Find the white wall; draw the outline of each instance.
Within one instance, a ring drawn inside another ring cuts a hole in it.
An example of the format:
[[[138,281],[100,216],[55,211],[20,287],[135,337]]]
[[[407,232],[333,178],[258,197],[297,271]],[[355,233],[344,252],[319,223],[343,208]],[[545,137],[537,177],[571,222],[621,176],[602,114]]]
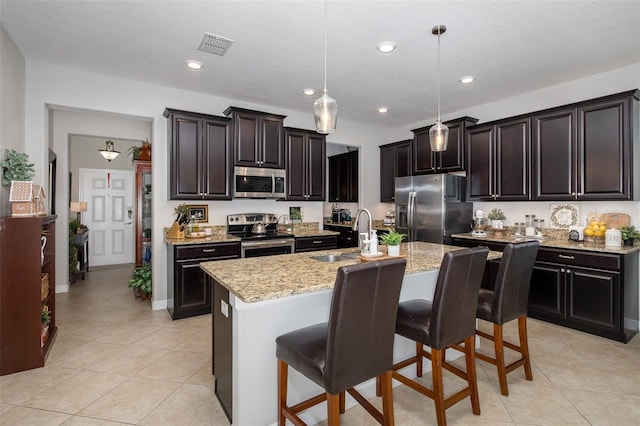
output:
[[[25,152],[25,61],[23,57],[1,23],[0,24],[0,143],[0,158],[4,160],[6,149],[13,149],[21,152]],[[9,198],[9,187],[0,187],[0,216],[10,215]]]
[[[219,115],[230,105],[265,111],[288,116],[285,122],[285,126],[314,129],[311,103],[307,114],[165,87],[70,69],[43,63],[26,61],[26,129],[27,151],[36,165],[37,179],[43,180],[47,169],[47,147],[50,132],[55,152],[67,152],[69,138],[64,132],[107,135],[107,129],[79,129],[82,123],[64,125],[53,119],[54,128],[50,129],[48,109],[56,109],[56,118],[59,110],[89,111],[120,114],[152,122],[153,197],[153,259],[166,259],[166,246],[162,238],[162,227],[169,227],[174,217],[173,209],[180,202],[168,200],[168,176],[167,123],[162,114],[166,107]],[[364,171],[362,180],[378,186],[378,145],[388,142],[387,130],[341,120],[338,129],[327,138],[329,142],[363,147],[363,160],[377,165]],[[292,203],[271,201],[235,200],[231,202],[208,202],[210,223],[223,225],[227,214],[254,211],[267,211],[279,214],[287,213],[289,205],[302,205],[305,221],[322,221],[322,202]],[[166,305],[166,272],[163,262],[154,262],[153,278],[154,282],[153,309],[163,309]],[[65,235],[68,218],[68,194],[63,190],[57,200],[56,211],[60,212],[57,228],[59,235]],[[67,283],[66,247],[60,238],[57,247],[56,283]],[[69,159],[65,157],[58,161],[59,188],[68,188]],[[378,192],[376,188],[363,194],[362,205],[377,204]]]

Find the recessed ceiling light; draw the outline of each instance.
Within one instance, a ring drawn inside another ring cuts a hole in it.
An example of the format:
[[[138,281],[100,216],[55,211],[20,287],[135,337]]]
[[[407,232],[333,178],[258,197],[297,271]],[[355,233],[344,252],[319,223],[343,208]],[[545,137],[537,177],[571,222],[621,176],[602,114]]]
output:
[[[308,89],[303,89],[303,91],[304,95],[309,96],[311,96],[315,94],[315,90],[310,88],[306,88]]]
[[[200,70],[203,68],[203,64],[201,62],[193,60],[188,60],[187,62],[186,60],[186,65],[189,69],[194,70]]]
[[[463,84],[470,84],[474,82],[476,78],[475,76],[465,76],[463,77],[462,77],[458,80]]]
[[[379,52],[383,53],[389,53],[395,50],[396,48],[396,43],[392,41],[385,41],[378,43],[376,47]]]
[[[379,113],[384,113],[388,112],[388,107],[379,107],[378,110]]]

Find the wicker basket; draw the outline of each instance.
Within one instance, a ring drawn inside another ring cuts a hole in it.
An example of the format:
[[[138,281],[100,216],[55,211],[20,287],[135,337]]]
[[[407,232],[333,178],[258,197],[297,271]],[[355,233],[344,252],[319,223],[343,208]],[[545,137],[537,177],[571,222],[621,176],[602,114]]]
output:
[[[41,301],[43,301],[47,298],[49,291],[49,282],[48,273],[42,273],[41,278]]]

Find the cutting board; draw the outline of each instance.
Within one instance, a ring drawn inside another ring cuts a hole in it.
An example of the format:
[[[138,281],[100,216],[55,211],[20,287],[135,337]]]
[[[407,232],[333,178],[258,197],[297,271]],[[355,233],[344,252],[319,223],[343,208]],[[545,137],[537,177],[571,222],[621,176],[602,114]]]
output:
[[[608,229],[611,228],[619,229],[623,226],[630,226],[630,215],[623,213],[589,213],[587,217],[588,222],[596,219],[599,215],[599,220],[605,222]]]

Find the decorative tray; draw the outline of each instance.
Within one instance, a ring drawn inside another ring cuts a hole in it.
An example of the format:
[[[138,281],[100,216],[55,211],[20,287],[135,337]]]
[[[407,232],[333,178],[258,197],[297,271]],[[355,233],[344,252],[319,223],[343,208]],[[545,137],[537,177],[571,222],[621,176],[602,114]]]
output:
[[[403,258],[408,256],[405,254],[401,254],[398,256],[390,256],[386,253],[380,253],[380,256],[372,257],[365,257],[361,255],[358,255],[358,259],[365,262],[381,260],[384,260],[398,258]]]

